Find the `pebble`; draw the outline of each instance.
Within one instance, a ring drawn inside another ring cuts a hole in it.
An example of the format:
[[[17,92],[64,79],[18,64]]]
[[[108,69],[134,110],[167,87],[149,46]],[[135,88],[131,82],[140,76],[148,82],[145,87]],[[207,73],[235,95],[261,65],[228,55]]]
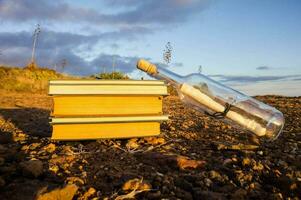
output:
[[[166,142],[164,138],[160,137],[148,137],[144,139],[148,144],[152,145],[156,145],[165,144]]]
[[[52,143],[50,143],[50,144],[44,147],[43,146],[43,150],[49,153],[53,153],[56,149],[56,145]]]
[[[0,158],[0,166],[1,166],[5,163],[5,159],[1,157]]]
[[[136,138],[135,138],[128,140],[128,141],[126,145],[127,149],[131,150],[136,149],[140,146],[139,145]]]
[[[43,172],[43,163],[39,160],[28,160],[30,161],[25,161],[20,163],[20,165],[22,172],[24,176],[32,178],[32,177],[36,178],[40,176]]]
[[[259,163],[255,163],[252,169],[257,171],[261,171],[265,168],[264,167],[262,164],[258,162]]]
[[[1,132],[1,129],[0,132],[0,144],[5,144],[13,142],[13,135],[11,133],[5,132]]]
[[[78,189],[78,187],[74,184],[69,184],[71,185],[67,185],[62,188],[55,189],[45,193],[39,194],[37,195],[36,199],[39,200],[59,200],[72,200],[76,193]]]
[[[1,187],[5,186],[6,182],[5,181],[1,176],[0,179],[0,187]]]
[[[220,193],[209,191],[198,190],[194,192],[194,198],[197,199],[206,199],[210,200],[208,199],[213,200],[222,200],[226,199],[224,195]]]
[[[211,179],[215,179],[221,181],[222,179],[222,177],[219,172],[215,171],[216,170],[211,170],[209,173],[209,175]]]
[[[4,145],[0,144],[0,154],[2,154],[6,152],[7,150],[7,149]]]
[[[205,177],[204,182],[207,187],[210,187],[211,186],[213,182],[208,178],[206,178]]]
[[[205,161],[193,160],[190,159],[186,157],[182,156],[178,156],[176,159],[177,161],[178,167],[183,170],[188,169],[195,169],[201,167],[203,167],[204,166],[206,162]]]
[[[245,166],[249,166],[251,164],[251,160],[248,158],[244,158],[242,161],[242,165]]]
[[[81,200],[86,200],[90,199],[90,197],[94,195],[96,192],[96,190],[92,187],[91,187],[87,190],[89,191],[86,191],[82,197],[78,199]]]
[[[83,185],[85,184],[85,181],[82,179],[78,177],[67,177],[66,180],[66,182],[70,184],[77,183]]]
[[[123,191],[134,190],[150,190],[152,188],[151,184],[143,180],[135,178],[136,179],[132,179],[127,181],[123,184],[122,189]]]
[[[160,199],[161,195],[161,191],[159,189],[158,191],[152,192],[147,193],[146,195],[147,199]]]

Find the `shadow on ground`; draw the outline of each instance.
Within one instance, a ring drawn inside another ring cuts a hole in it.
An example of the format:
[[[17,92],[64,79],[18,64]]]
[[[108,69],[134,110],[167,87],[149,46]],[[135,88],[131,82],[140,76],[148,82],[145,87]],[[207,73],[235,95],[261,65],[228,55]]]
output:
[[[35,108],[6,108],[4,109],[0,109],[0,115],[7,121],[9,121],[14,124],[15,128],[19,129],[25,134],[31,136],[50,137],[51,135],[51,127],[49,123],[50,111],[45,109]]]

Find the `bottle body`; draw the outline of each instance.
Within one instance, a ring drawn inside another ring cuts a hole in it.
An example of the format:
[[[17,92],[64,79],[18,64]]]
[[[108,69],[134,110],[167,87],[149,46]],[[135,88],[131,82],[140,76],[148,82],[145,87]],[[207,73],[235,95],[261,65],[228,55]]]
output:
[[[233,124],[233,123],[251,132],[261,138],[268,140],[273,140],[277,138],[281,132],[284,125],[284,118],[282,113],[276,109],[255,99],[219,83],[206,76],[199,74],[192,74],[185,76],[180,76],[164,68],[161,68],[151,64],[146,61],[141,62],[139,61],[137,65],[139,69],[141,68],[156,79],[164,80],[172,85],[177,91],[179,96],[182,101],[198,111],[205,113],[215,118],[222,119],[229,123]],[[139,67],[140,66],[148,64],[148,68]],[[147,70],[151,68],[153,70]]]

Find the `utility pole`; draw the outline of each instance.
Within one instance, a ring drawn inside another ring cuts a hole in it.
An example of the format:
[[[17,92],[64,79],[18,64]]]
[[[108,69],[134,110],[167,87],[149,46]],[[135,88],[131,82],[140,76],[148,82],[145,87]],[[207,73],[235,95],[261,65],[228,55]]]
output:
[[[37,68],[37,65],[35,61],[35,54],[37,43],[38,37],[41,31],[40,24],[37,24],[37,26],[35,30],[34,29],[33,38],[33,46],[32,51],[31,60],[27,67],[30,68]]]

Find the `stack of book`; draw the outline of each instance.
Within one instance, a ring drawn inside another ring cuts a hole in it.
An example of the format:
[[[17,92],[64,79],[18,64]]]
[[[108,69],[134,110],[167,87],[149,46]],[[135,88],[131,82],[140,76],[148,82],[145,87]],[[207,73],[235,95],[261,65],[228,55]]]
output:
[[[154,136],[160,134],[160,122],[168,119],[168,116],[163,115],[162,108],[163,95],[167,95],[167,87],[162,81],[116,80],[53,80],[49,82],[49,95],[53,95],[53,109],[51,115],[51,124],[53,128],[52,139],[57,140],[81,140],[90,139],[113,138],[124,138],[135,137]]]

